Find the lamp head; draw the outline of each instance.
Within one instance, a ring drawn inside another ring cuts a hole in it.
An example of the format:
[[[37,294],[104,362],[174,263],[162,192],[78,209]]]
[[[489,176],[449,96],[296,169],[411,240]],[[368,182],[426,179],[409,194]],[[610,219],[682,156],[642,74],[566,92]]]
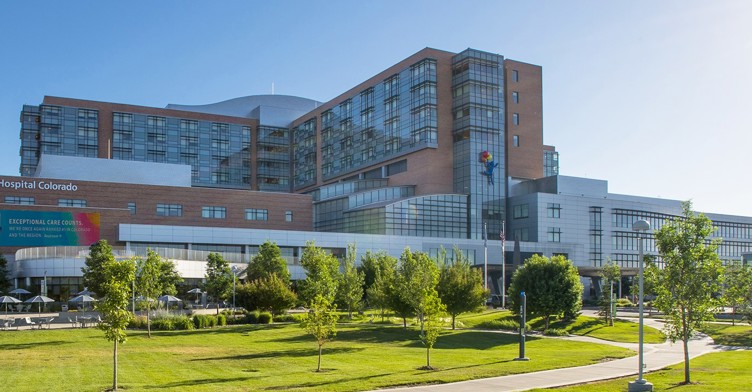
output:
[[[642,219],[633,223],[632,228],[633,231],[646,231],[650,229],[650,223],[646,220]]]

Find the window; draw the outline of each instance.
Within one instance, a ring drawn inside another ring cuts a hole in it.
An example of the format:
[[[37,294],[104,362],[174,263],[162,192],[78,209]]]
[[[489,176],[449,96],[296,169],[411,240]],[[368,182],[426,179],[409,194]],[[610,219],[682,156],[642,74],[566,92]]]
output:
[[[529,233],[527,228],[523,228],[521,229],[514,229],[513,234],[513,239],[516,240],[525,242],[529,241]]]
[[[285,221],[288,222],[292,222],[293,220],[293,212],[291,211],[286,211],[285,214]]]
[[[31,197],[8,196],[7,196],[4,198],[6,204],[28,205],[34,205],[35,203],[35,198]]]
[[[548,203],[547,210],[547,216],[550,218],[560,218],[561,211],[561,207],[559,203]]]
[[[519,92],[515,91],[513,91],[512,94],[512,99],[513,103],[518,104],[519,102]]]
[[[245,212],[245,219],[248,220],[267,221],[268,219],[268,210],[266,209],[246,209]]]
[[[561,229],[556,227],[549,227],[547,232],[547,236],[548,242],[561,242]]]
[[[519,82],[519,75],[518,70],[512,70],[512,81],[517,82]]]
[[[528,218],[529,214],[529,209],[528,204],[520,204],[522,205],[517,205],[513,207],[513,218],[516,219]]]
[[[182,205],[178,204],[164,204],[158,203],[156,209],[157,216],[182,216]]]
[[[514,125],[519,125],[520,123],[519,114],[517,113],[513,113],[512,120]]]
[[[226,207],[208,206],[203,206],[202,209],[202,218],[221,219],[226,219]]]
[[[513,146],[515,147],[519,147],[520,145],[519,135],[514,135],[513,138]]]
[[[59,199],[58,202],[58,206],[69,207],[85,207],[88,205],[87,204],[86,200],[78,199]]]
[[[134,202],[129,202],[128,204],[128,208],[131,215],[135,215],[136,213],[136,203]]]

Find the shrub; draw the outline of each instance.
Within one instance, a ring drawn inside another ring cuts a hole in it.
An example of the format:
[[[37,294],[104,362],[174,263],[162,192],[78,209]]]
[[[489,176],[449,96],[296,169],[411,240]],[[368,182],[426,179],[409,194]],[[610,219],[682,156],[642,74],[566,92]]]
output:
[[[223,326],[227,325],[227,318],[225,314],[221,314],[217,316],[216,315],[217,321],[217,325],[219,326]]]
[[[153,320],[152,323],[152,329],[157,330],[166,331],[170,331],[175,329],[173,321],[171,318],[158,318],[160,319]]]
[[[180,315],[182,316],[178,316],[174,317],[173,322],[174,326],[176,330],[192,330],[194,329],[194,325],[192,321],[189,317]]]
[[[194,327],[197,329],[201,329],[206,328],[207,324],[206,317],[205,315],[196,315],[193,317]]]
[[[130,320],[127,328],[132,329],[146,329],[147,325],[146,324],[147,320],[145,316],[138,316]]]
[[[217,317],[213,315],[208,315],[206,316],[207,322],[207,327],[212,328],[216,327],[217,325]]]
[[[283,315],[278,315],[273,317],[273,321],[276,322],[291,322],[296,323],[300,322],[300,316],[298,316],[290,314],[285,314]]]
[[[569,336],[568,332],[564,329],[549,328],[548,330],[544,332],[544,335],[551,336]]]
[[[246,314],[244,318],[244,322],[249,324],[253,324],[258,323],[259,312],[255,311]]]
[[[496,320],[486,321],[478,324],[476,328],[483,329],[496,330],[519,331],[519,321],[513,320],[503,319],[505,320]],[[530,330],[530,326],[528,325],[526,330]]]
[[[616,301],[616,306],[619,307],[633,307],[634,305],[629,299],[625,298],[621,298]]]
[[[272,314],[269,312],[260,312],[258,316],[257,322],[260,324],[270,324],[272,321]]]

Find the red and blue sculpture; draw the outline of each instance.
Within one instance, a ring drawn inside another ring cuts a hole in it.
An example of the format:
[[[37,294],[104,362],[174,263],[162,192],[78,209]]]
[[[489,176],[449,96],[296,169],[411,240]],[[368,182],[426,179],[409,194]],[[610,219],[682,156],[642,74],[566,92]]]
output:
[[[483,151],[480,155],[480,162],[484,164],[485,170],[480,173],[487,176],[488,180],[491,185],[494,185],[494,180],[493,176],[495,168],[499,166],[499,163],[494,162],[492,154],[487,151]]]

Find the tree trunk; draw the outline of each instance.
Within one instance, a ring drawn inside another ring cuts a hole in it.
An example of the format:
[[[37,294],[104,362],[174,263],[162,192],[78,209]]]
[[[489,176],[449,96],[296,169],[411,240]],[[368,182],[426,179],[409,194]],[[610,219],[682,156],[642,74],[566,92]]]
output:
[[[546,332],[547,331],[549,327],[549,323],[550,317],[551,316],[547,315],[544,318],[545,322],[544,327],[544,332]]]
[[[320,343],[319,348],[318,357],[318,361],[317,372],[320,372],[321,370],[321,362],[322,350],[322,346]]]
[[[220,305],[219,307],[219,302],[217,302],[216,305],[216,315],[219,315],[219,311]]]
[[[406,321],[406,317],[403,316],[402,319],[403,317],[403,327],[405,330],[407,326]]]
[[[351,322],[352,319],[352,311],[350,305],[348,305],[348,317]]]
[[[117,339],[115,339],[114,342],[113,364],[113,386],[112,390],[117,392],[117,348],[118,346]]]
[[[427,345],[427,350],[426,354],[427,364],[426,366],[429,370],[430,368],[430,349]]]
[[[381,311],[381,318],[382,324],[385,320],[385,310],[382,306]]]
[[[148,338],[151,338],[150,321],[150,306],[147,300],[147,315],[146,313],[147,319],[147,326]]]
[[[685,384],[690,384],[690,362],[688,350],[688,339],[683,340],[684,356],[684,362]]]
[[[455,323],[456,315],[452,314],[452,330],[455,330]]]

